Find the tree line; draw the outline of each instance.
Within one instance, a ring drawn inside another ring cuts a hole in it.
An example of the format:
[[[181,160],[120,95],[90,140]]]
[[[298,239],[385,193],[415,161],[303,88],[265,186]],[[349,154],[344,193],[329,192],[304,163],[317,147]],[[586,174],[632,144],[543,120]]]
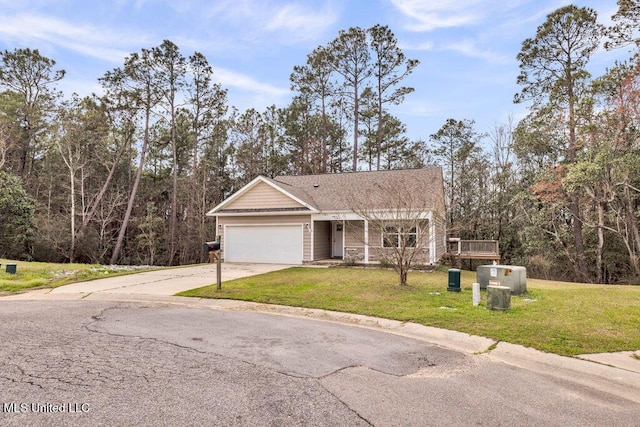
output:
[[[340,32],[336,39],[309,54],[306,64],[294,68],[291,75],[292,101],[287,107],[240,111],[228,104],[226,90],[214,80],[214,71],[205,56],[197,52],[187,56],[172,41],[128,55],[121,67],[105,72],[99,80],[103,94],[84,97],[64,95],[56,87],[65,74],[52,59],[42,56],[37,49],[23,48],[0,52],[0,190],[0,215],[0,256],[53,261],[176,265],[202,261],[201,242],[212,239],[213,227],[205,215],[207,211],[258,175],[337,173],[358,168],[366,155],[369,167],[383,168],[420,167],[424,161],[412,150],[403,124],[389,113],[388,105],[397,104],[413,89],[399,85],[419,62],[405,58],[389,28],[377,25],[368,29],[354,28]]]
[[[640,232],[637,225],[640,188],[638,155],[639,65],[634,51],[626,62],[612,64],[603,75],[594,77],[587,72],[591,56],[600,49],[637,48],[640,7],[632,0],[620,0],[610,28],[601,25],[594,10],[570,5],[550,13],[531,38],[524,40],[518,57],[520,90],[513,101],[529,103],[529,114],[517,123],[511,120],[485,132],[478,131],[472,118],[451,118],[425,140],[409,140],[405,125],[391,113],[414,89],[402,84],[420,62],[405,56],[388,26],[342,30],[334,40],[309,52],[305,63],[294,67],[290,76],[292,99],[287,107],[240,111],[228,104],[226,90],[217,83],[206,57],[198,52],[185,56],[172,41],[128,55],[122,66],[107,72],[99,79],[104,95],[87,97],[65,96],[55,87],[65,74],[34,48],[0,52],[0,256],[51,261],[173,265],[202,261],[201,243],[212,238],[213,226],[204,213],[258,175],[341,173],[345,171],[409,168],[437,165],[443,166],[449,236],[467,239],[499,239],[504,262],[527,265],[531,276],[594,282],[627,282],[640,278]]]
[[[451,119],[431,137],[431,151],[437,162],[443,166],[450,232],[463,238],[493,238],[499,240],[503,262],[526,265],[531,276],[553,279],[604,283],[633,282],[640,280],[640,234],[638,226],[640,154],[639,150],[640,74],[639,50],[640,4],[632,0],[620,0],[611,27],[601,25],[593,9],[571,5],[560,8],[549,14],[533,36],[523,41],[517,57],[520,70],[517,80],[521,90],[514,97],[514,103],[528,102],[528,115],[518,122],[503,123],[484,134],[474,131],[472,121]],[[601,76],[592,76],[588,70],[592,56],[602,48],[609,49],[627,48],[630,53],[627,61],[613,63]]]

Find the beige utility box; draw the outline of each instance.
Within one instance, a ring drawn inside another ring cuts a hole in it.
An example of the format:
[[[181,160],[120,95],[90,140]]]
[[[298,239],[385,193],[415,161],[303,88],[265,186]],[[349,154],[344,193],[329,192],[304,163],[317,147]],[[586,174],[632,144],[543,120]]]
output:
[[[477,281],[480,285],[480,289],[485,289],[489,285],[496,285],[509,287],[512,294],[522,294],[526,292],[526,268],[522,266],[498,265],[482,265],[477,267]]]

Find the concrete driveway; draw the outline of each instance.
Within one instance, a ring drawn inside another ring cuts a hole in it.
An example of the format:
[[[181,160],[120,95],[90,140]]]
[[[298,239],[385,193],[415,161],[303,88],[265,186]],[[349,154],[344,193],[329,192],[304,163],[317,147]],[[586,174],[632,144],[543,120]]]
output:
[[[53,295],[68,294],[93,294],[97,293],[106,294],[143,295],[168,296],[184,291],[209,285],[216,284],[216,264],[203,264],[194,266],[166,269],[77,283],[52,289],[45,292]],[[280,270],[291,267],[290,265],[272,264],[256,264],[222,263],[222,282],[230,280]]]

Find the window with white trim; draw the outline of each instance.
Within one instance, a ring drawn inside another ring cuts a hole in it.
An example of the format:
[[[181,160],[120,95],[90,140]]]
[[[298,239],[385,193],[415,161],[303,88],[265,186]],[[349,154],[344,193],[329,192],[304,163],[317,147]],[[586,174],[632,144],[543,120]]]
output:
[[[416,226],[385,225],[383,235],[383,247],[416,247],[418,235]]]

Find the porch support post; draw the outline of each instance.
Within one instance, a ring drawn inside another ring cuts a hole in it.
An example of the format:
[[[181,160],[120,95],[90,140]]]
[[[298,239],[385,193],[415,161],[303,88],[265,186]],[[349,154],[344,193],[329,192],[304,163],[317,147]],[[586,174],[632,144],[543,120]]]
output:
[[[314,241],[315,237],[315,223],[312,217],[310,220],[309,226],[310,238],[310,260],[308,261],[315,261],[315,255],[314,251],[315,247]],[[303,249],[303,260],[304,258],[304,247]],[[303,232],[303,237],[304,235],[304,230]],[[304,246],[304,241],[303,244]]]
[[[369,222],[365,218],[364,223],[364,239],[365,243],[364,250],[364,263],[367,264],[369,263]]]
[[[429,214],[429,259],[431,264],[435,264],[437,255],[436,253],[437,249],[436,248],[436,235],[437,229],[435,223],[433,219],[434,216],[432,210]]]

